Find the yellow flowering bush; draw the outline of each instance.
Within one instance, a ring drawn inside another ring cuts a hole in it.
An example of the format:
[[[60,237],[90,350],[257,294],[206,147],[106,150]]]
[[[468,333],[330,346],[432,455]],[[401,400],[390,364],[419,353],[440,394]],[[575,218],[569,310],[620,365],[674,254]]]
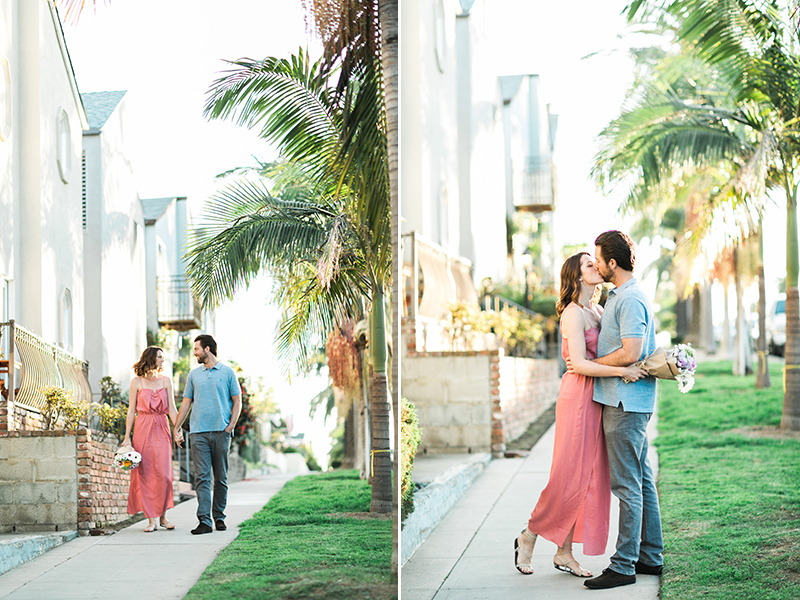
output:
[[[45,403],[42,412],[45,422],[45,430],[54,430],[59,418],[63,417],[65,425],[65,429],[75,429],[77,428],[81,418],[85,417],[89,408],[88,404],[77,402],[74,397],[72,391],[56,386],[45,386],[38,391],[45,396]]]

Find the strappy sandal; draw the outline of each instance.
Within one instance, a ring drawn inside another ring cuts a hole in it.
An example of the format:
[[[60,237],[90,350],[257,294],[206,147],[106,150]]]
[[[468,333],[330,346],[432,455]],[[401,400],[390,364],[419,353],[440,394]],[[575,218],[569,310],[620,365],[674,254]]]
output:
[[[169,530],[173,530],[175,529],[175,525],[165,519],[161,519],[158,524],[164,529]]]
[[[533,574],[533,569],[531,563],[532,553],[527,553],[519,543],[517,537],[514,541],[514,564],[516,569],[521,573],[525,575]],[[538,537],[536,534],[532,534],[527,528],[520,533],[529,539],[535,544]],[[519,552],[526,558],[528,562],[527,564],[518,562],[518,558]],[[520,567],[526,567],[532,569],[529,571],[523,571]]]
[[[584,578],[592,577],[592,573],[590,571],[584,570],[578,562],[573,558],[562,565],[554,561],[559,556],[570,556],[571,551],[568,552],[556,553],[553,564],[557,570],[571,574],[577,577]],[[576,568],[570,567],[574,564]]]
[[[157,524],[155,523],[151,523],[153,524],[148,524],[148,525],[143,531],[147,533],[155,531],[157,528]]]

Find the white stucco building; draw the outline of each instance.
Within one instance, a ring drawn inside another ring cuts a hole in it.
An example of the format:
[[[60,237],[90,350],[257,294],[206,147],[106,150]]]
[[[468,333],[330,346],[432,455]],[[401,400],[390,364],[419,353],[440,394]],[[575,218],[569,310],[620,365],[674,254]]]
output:
[[[530,273],[531,264],[537,264],[552,273],[552,243],[542,243],[534,258],[529,248],[533,228],[550,220],[544,216],[554,209],[554,181],[552,167],[555,120],[541,101],[539,77],[535,75],[501,76],[503,65],[495,62],[487,34],[490,3],[486,0],[404,0],[400,28],[403,59],[401,63],[401,231],[403,235],[407,314],[419,323],[418,317],[429,318],[431,327],[446,314],[447,305],[456,300],[472,301],[484,277],[496,282],[519,281]],[[418,308],[412,300],[416,284]]]
[[[126,386],[130,379],[131,366],[146,345],[145,230],[144,210],[138,196],[134,173],[124,147],[125,115],[125,91],[85,93],[82,97],[90,127],[83,134],[85,188],[83,222],[86,313],[86,358],[90,364],[90,381],[94,390],[99,391],[99,380],[107,375]]]
[[[458,1],[430,0],[411,0],[403,4],[401,31],[403,58],[401,65],[401,137],[401,199],[402,233],[415,232],[452,254],[473,262],[476,281],[487,276],[497,278],[505,275],[505,234],[502,123],[498,109],[499,91],[494,74],[475,69],[472,58],[483,42],[480,26],[474,24],[482,19],[483,2],[478,2],[466,9]]]
[[[18,1],[0,1],[0,212],[0,220],[4,225],[0,233],[0,320],[14,318],[24,327],[80,356],[84,349],[83,237],[81,227],[81,131],[88,126],[57,15],[47,0]]]
[[[183,257],[186,251],[187,229],[190,217],[186,197],[166,197],[142,200],[145,216],[146,287],[147,301],[147,329],[153,332],[162,327],[178,331],[188,331],[203,328],[205,319],[199,304],[192,296],[188,284]]]
[[[4,358],[13,359],[15,377],[8,405],[21,404],[24,410],[39,408],[42,401],[39,387],[50,384],[68,387],[82,400],[98,399],[100,378],[110,376],[127,389],[133,364],[147,344],[146,331],[164,327],[181,330],[201,328],[203,320],[186,286],[183,262],[188,219],[185,197],[140,201],[134,172],[125,148],[126,111],[125,92],[79,93],[57,11],[50,0],[0,0],[0,223],[0,349]],[[7,427],[25,426],[22,412],[19,424],[9,417]],[[0,367],[0,382],[8,389],[9,380]],[[9,343],[13,329],[16,343]]]

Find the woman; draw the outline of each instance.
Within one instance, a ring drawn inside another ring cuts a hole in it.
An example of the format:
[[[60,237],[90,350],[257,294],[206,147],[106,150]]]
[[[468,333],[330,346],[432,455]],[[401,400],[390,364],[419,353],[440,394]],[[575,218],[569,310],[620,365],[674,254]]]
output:
[[[164,359],[162,348],[151,346],[144,350],[139,360],[133,367],[136,376],[131,383],[125,437],[122,445],[133,446],[142,456],[140,466],[130,472],[131,476],[128,504],[128,513],[133,514],[142,511],[150,521],[144,532],[153,532],[157,527],[157,517],[162,528],[172,530],[176,527],[166,519],[166,510],[173,507],[172,439],[167,414],[175,424],[177,413],[170,378],[161,375]],[[132,445],[130,435],[135,419],[135,427]]]
[[[594,377],[624,377],[634,382],[647,374],[636,366],[614,367],[594,363],[602,309],[597,305],[603,281],[588,253],[581,252],[568,258],[562,267],[560,296],[556,308],[561,319],[562,357],[571,357],[572,367],[563,377],[556,407],[556,426],[553,459],[549,481],[532,513],[527,527],[514,541],[516,569],[525,574],[532,574],[531,558],[536,540],[539,535],[559,545],[553,561],[555,568],[580,577],[591,577],[592,573],[582,568],[572,554],[572,541],[583,543],[585,555],[599,555],[605,551],[608,536],[611,493],[610,489],[608,461],[602,425],[602,406],[592,401]]]

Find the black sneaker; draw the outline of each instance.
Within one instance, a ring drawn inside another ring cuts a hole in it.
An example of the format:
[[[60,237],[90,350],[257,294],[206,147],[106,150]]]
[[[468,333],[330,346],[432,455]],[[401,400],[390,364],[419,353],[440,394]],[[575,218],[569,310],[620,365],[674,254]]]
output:
[[[604,570],[600,576],[584,581],[585,586],[592,589],[605,589],[633,584],[637,581],[635,575],[623,575],[609,568]]]
[[[214,530],[210,526],[204,523],[200,523],[195,529],[191,530],[191,533],[196,535],[210,533]]]
[[[638,574],[657,575],[661,575],[663,570],[663,565],[652,566],[642,562],[635,562],[635,572]]]
[[[227,527],[225,523],[224,520],[220,519],[219,519],[215,521],[215,527],[217,531],[224,531],[228,528]]]

